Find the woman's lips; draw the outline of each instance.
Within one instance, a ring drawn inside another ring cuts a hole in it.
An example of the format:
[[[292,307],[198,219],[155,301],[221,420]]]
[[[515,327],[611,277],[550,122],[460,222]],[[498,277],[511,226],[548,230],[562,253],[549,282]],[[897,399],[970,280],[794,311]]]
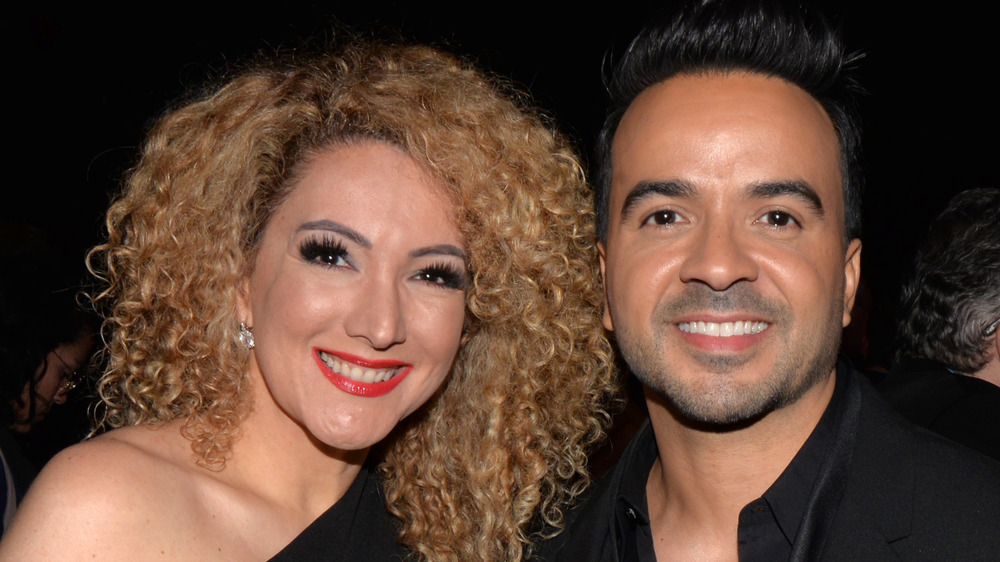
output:
[[[367,397],[377,397],[389,393],[399,384],[412,369],[412,365],[396,361],[374,361],[344,353],[314,349],[314,358],[321,371],[328,380],[341,390],[352,395]]]

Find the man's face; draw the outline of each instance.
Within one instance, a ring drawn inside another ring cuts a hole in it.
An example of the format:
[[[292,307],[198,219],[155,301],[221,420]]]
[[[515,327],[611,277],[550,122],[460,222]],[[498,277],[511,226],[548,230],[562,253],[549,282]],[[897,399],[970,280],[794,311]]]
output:
[[[614,140],[608,240],[601,254],[606,283],[605,326],[615,332],[622,354],[648,391],[665,399],[685,419],[702,424],[723,425],[751,421],[797,401],[832,375],[841,327],[848,323],[860,266],[860,241],[844,246],[843,200],[838,141],[832,123],[820,105],[804,91],[780,79],[760,75],[711,73],[676,77],[647,89],[635,99],[622,119]]]

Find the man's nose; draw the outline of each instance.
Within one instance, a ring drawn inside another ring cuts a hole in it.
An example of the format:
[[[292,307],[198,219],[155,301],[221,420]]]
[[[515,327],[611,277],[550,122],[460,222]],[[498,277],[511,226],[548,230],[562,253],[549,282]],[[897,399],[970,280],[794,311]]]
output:
[[[741,233],[727,219],[706,221],[695,234],[695,239],[680,269],[681,280],[685,282],[702,282],[717,291],[722,291],[741,281],[756,281],[759,271],[758,264],[750,250],[751,241],[746,233]]]

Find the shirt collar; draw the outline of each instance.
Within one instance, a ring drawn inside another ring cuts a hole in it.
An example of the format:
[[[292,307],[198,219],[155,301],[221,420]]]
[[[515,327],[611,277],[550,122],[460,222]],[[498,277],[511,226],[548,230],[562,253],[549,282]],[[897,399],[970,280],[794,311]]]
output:
[[[830,401],[815,428],[790,463],[778,478],[763,495],[772,511],[779,526],[789,543],[793,542],[799,530],[799,525],[805,514],[820,470],[827,461],[827,457],[832,445],[836,439],[836,430],[843,415],[843,404],[847,374],[844,366],[838,363],[834,392]]]
[[[790,543],[794,541],[805,513],[820,470],[835,439],[836,430],[843,416],[843,406],[848,367],[842,361],[838,361],[834,393],[816,427],[788,466],[762,497],[767,501],[783,534]],[[658,456],[658,447],[648,418],[621,457],[615,517],[620,540],[624,530],[635,525],[649,525],[649,520],[646,487],[651,469]]]
[[[647,418],[621,458],[623,465],[620,473],[621,479],[618,488],[617,502],[622,510],[632,509],[637,522],[641,524],[649,524],[646,487],[650,471],[658,456],[657,446],[650,422]]]

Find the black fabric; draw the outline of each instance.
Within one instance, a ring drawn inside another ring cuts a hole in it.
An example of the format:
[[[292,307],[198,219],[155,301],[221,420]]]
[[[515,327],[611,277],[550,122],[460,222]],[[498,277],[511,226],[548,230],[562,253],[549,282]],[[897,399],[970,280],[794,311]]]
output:
[[[741,544],[739,548],[740,560],[772,560],[801,559],[803,544],[811,542],[809,538],[814,532],[813,525],[820,524],[815,520],[812,505],[820,497],[827,497],[840,493],[835,486],[845,452],[853,441],[856,430],[856,400],[846,392],[847,383],[845,377],[837,377],[831,400],[810,436],[783,472],[756,503],[763,500],[768,508],[767,512],[758,512],[768,524],[761,527],[756,536],[758,543],[756,547]],[[745,533],[739,528],[737,537],[742,538]]]
[[[762,496],[741,509],[737,540],[740,560],[785,560],[789,558],[794,542],[818,481],[826,482],[819,476],[833,471],[828,465],[833,464],[831,451],[841,450],[834,441],[838,438],[849,442],[853,436],[853,429],[840,436],[836,431],[844,422],[844,378],[839,378],[830,404],[810,436],[790,464]],[[621,552],[621,560],[627,562],[649,562],[655,560],[655,555],[646,494],[646,484],[650,470],[657,457],[657,445],[648,420],[623,459],[624,466],[615,513],[618,544]]]
[[[739,560],[787,560],[791,550],[791,541],[784,536],[777,521],[777,517],[767,500],[762,497],[750,503],[741,510],[739,516],[737,538]]]
[[[0,427],[0,448],[3,452],[4,457],[12,473],[17,491],[17,502],[20,503],[38,472],[24,454],[13,433]]]
[[[396,542],[399,529],[398,522],[386,511],[384,498],[379,485],[377,474],[365,466],[345,494],[335,505],[325,512],[271,560],[288,562],[331,561],[401,561],[408,555],[408,550]]]
[[[986,381],[951,372],[944,365],[925,359],[913,359],[900,362],[878,387],[886,401],[905,417],[916,424],[1000,461],[1000,387]]]
[[[620,548],[622,562],[650,562],[655,560],[646,493],[646,486],[650,470],[657,457],[657,447],[648,419],[629,446],[618,465],[621,470],[621,477],[616,488],[616,498],[613,515],[617,532],[616,541]]]
[[[813,432],[792,461],[763,496],[745,506],[740,512],[737,540],[741,560],[787,560],[792,552],[792,546],[799,531],[800,522],[804,519],[818,481],[821,476],[832,472],[831,451],[840,450],[834,444],[838,437],[846,441],[852,439],[853,431],[849,429],[849,434],[838,436],[836,430],[841,427],[845,411],[843,405],[844,383],[842,377],[838,382],[830,403]],[[655,559],[646,493],[646,482],[657,455],[652,429],[647,422],[643,430],[644,437],[636,442],[634,453],[628,460],[621,483],[615,515],[622,560],[628,562],[648,562]]]
[[[830,447],[812,488],[788,559],[795,560],[1000,560],[1000,467],[997,463],[913,426],[895,415],[865,380],[846,365],[839,365],[837,374],[843,387],[841,402],[824,413],[835,416]],[[637,435],[614,470],[599,481],[582,502],[568,514],[568,530],[537,549],[538,560],[595,561],[625,561],[618,527],[619,501],[623,487],[641,481],[644,487],[650,469],[650,441],[656,458],[652,429],[647,426]]]
[[[5,532],[7,524],[20,503],[37,473],[33,466],[24,455],[13,433],[4,428],[0,428],[0,457],[3,463],[0,467],[0,537]]]
[[[788,561],[803,562],[820,558],[826,537],[825,530],[829,528],[835,510],[825,509],[824,506],[838,506],[846,489],[850,469],[853,464],[854,448],[858,436],[861,400],[858,384],[862,383],[860,374],[854,373],[847,362],[839,362],[837,366],[837,377],[835,393],[817,427],[792,464],[805,454],[823,456],[811,486],[798,486],[792,493],[800,493],[809,498],[804,505],[797,503],[800,520],[794,535]],[[785,523],[784,528],[790,528],[791,523]]]

